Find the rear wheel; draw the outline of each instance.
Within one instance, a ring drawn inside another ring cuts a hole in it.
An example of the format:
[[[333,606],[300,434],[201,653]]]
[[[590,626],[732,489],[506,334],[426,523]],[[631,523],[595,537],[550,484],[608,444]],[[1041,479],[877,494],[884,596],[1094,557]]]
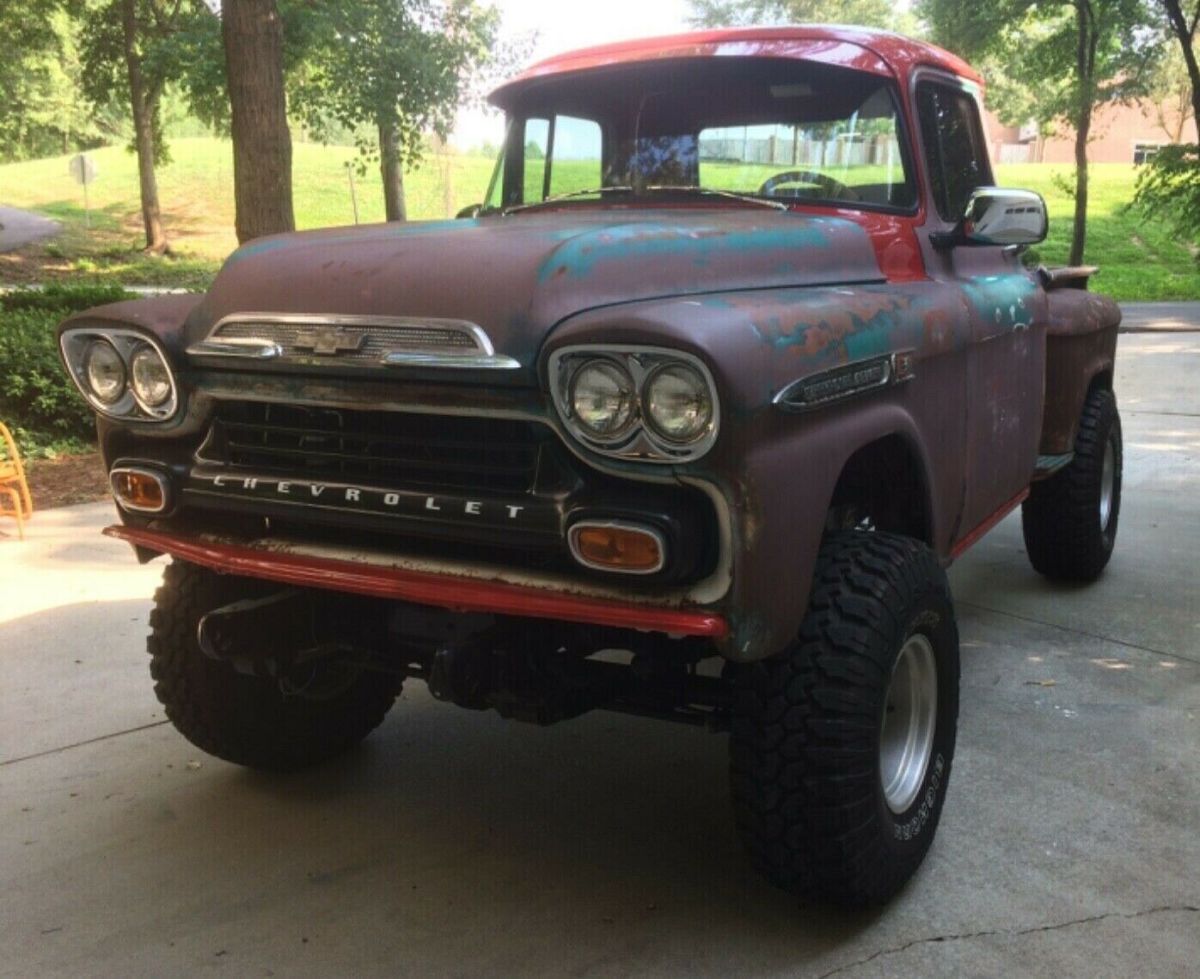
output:
[[[959,645],[947,579],[931,550],[913,539],[880,533],[833,532],[823,546],[806,617],[796,641],[779,655],[744,670],[737,680],[731,747],[732,788],[738,828],[754,864],[771,880],[790,891],[853,906],[883,902],[896,893],[918,868],[932,841],[942,809],[954,751],[958,708]]]
[[[1115,544],[1121,499],[1123,456],[1122,434],[1115,396],[1110,390],[1092,389],[1085,402],[1076,439],[1073,462],[1050,478],[1033,484],[1022,511],[1022,524],[1027,553],[1034,569],[1049,578],[1074,581],[1091,581],[1098,577],[1110,560]]]
[[[177,560],[166,568],[163,583],[156,593],[148,645],[156,693],[174,727],[201,750],[234,763],[269,770],[294,770],[324,761],[358,743],[380,724],[399,692],[400,680],[390,675],[366,672],[338,660],[309,664],[300,674],[278,678],[244,675],[227,663],[206,657],[196,640],[199,621],[206,613],[239,600],[268,593],[272,586],[252,580],[219,574]]]

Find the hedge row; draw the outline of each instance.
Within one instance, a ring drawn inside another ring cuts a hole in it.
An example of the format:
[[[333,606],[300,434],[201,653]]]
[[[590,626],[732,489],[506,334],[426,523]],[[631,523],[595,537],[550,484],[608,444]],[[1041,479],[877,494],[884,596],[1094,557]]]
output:
[[[114,286],[52,286],[42,290],[23,290],[0,294],[0,420],[13,430],[23,455],[34,456],[82,449],[95,442],[93,415],[62,368],[57,351],[55,327],[72,312],[131,297],[125,290]]]

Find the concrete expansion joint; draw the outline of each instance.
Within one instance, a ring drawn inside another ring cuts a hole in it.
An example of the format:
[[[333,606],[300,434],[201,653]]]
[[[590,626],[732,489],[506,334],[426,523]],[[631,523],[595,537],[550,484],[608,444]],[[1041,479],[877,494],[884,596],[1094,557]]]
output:
[[[14,758],[0,760],[0,768],[60,753],[99,742],[132,734],[163,726],[169,723],[169,720],[162,720],[128,729],[98,736],[92,738]]]
[[[1075,628],[1037,618],[995,608],[960,599],[957,604],[962,607],[1053,629],[1079,636],[1104,642],[1160,657],[1200,665],[1200,658],[1186,656],[1179,653],[1137,644],[1114,637]]]
[[[1130,920],[1165,913],[1200,913],[1200,904],[1177,903],[1161,905],[1132,912],[1110,912],[1057,923],[1014,929],[983,930],[974,932],[941,935],[911,940],[903,944],[877,951],[861,959],[844,964],[822,974],[818,979],[825,979],[837,975],[841,975],[865,965],[877,959],[901,953],[916,946],[992,937],[1021,937],[1044,932],[1050,932],[1112,919]]]

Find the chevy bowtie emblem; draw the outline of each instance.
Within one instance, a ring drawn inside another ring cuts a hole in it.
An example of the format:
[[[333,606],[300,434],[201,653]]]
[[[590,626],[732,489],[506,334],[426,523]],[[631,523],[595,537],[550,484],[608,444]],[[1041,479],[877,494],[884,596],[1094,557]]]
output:
[[[366,340],[366,333],[362,331],[350,330],[340,327],[331,326],[306,329],[297,335],[292,346],[299,350],[311,350],[315,355],[328,356],[356,352],[362,348]]]

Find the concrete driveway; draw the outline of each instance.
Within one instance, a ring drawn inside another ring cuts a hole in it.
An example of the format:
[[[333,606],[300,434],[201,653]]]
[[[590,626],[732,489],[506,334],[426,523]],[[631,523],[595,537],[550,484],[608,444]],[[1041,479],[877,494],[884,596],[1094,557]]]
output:
[[[30,243],[57,234],[61,227],[60,223],[33,213],[9,207],[0,206],[0,252],[11,251]]]
[[[203,756],[165,724],[147,677],[142,635],[158,567],[138,568],[124,547],[96,536],[112,512],[103,504],[36,515],[28,541],[0,542],[0,975],[383,975],[1192,976],[1200,959],[1200,616],[1196,580],[1200,542],[1200,333],[1123,335],[1117,383],[1124,413],[1128,463],[1118,553],[1101,582],[1084,589],[1051,586],[1027,568],[1017,517],[1006,521],[952,570],[965,656],[959,750],[939,838],[919,876],[891,906],[874,914],[846,915],[799,903],[765,886],[742,862],[727,802],[725,740],[690,729],[600,713],[545,731],[437,704],[414,682],[381,730],[347,760],[303,775],[267,778]]]

